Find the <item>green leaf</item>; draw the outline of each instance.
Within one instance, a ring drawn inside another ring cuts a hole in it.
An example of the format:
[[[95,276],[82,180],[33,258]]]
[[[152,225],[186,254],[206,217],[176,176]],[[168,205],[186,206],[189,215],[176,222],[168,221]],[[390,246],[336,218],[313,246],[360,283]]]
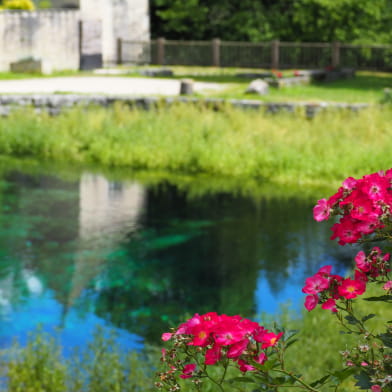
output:
[[[273,383],[276,385],[283,385],[287,382],[287,378],[285,377],[274,377],[276,378],[272,378]]]
[[[354,376],[354,377],[357,381],[356,386],[360,387],[360,389],[365,389],[363,390],[370,389],[371,385],[372,385],[371,382],[370,378],[368,374],[362,371],[359,374]]]
[[[366,301],[379,302],[391,302],[392,300],[392,295],[385,295],[381,296],[371,297],[364,298],[362,299]]]
[[[315,381],[310,384],[311,387],[315,387],[319,385],[323,385],[331,376],[332,375],[326,375]]]
[[[358,371],[354,368],[347,368],[342,370],[341,370],[331,373],[331,376],[336,378],[339,382],[339,383],[350,377]]]
[[[298,339],[294,339],[292,341],[291,339],[288,343],[287,341],[285,348],[291,347],[290,346],[298,341]]]
[[[239,376],[240,377],[235,377],[226,381],[231,382],[251,383],[255,383],[256,381],[252,378],[251,377]]]
[[[269,381],[268,377],[264,376],[260,374],[255,374],[254,376],[257,380],[263,384],[268,384],[269,382]]]
[[[352,325],[358,324],[359,321],[353,316],[349,315],[348,315],[344,317],[347,322]]]
[[[383,333],[376,336],[380,337],[379,338],[383,343],[386,347],[391,348],[392,348],[392,337],[391,333]]]
[[[291,338],[298,334],[299,331],[297,330],[287,330],[289,331],[285,331],[284,336],[285,341],[287,341]]]
[[[267,372],[273,368],[277,362],[277,360],[275,359],[270,359],[267,361],[262,365],[254,361],[253,363],[252,361],[252,366],[261,371],[263,371]]]
[[[293,385],[297,382],[296,378],[293,377],[289,375],[286,375],[285,378],[286,382],[285,380],[285,384]]]
[[[361,318],[362,322],[366,322],[366,321],[375,317],[377,315],[375,314],[370,314],[366,316],[365,315],[362,319]]]

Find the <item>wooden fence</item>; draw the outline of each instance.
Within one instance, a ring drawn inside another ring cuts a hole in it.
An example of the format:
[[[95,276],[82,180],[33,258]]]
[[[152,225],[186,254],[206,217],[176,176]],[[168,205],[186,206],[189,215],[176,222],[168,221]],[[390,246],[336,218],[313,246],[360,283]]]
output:
[[[174,65],[257,68],[287,69],[306,68],[345,67],[373,70],[392,70],[392,45],[360,45],[344,44],[339,42],[325,43],[303,43],[274,41],[257,43],[232,42],[215,39],[211,41],[175,41],[162,38],[149,41],[130,41],[119,38],[117,42],[117,64],[150,64],[167,66]]]

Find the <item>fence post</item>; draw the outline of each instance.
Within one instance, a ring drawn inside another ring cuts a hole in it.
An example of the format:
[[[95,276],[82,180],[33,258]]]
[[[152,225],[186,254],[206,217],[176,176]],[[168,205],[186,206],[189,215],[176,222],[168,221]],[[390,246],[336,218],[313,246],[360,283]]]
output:
[[[331,62],[333,67],[338,67],[340,64],[340,42],[338,41],[334,41],[333,43],[332,41],[331,49],[332,53],[331,54]]]
[[[117,54],[117,65],[121,65],[123,63],[122,48],[122,40],[121,38],[117,38],[116,52]]]
[[[216,38],[212,40],[212,66],[216,67],[220,67],[220,46],[221,42],[219,38]]]
[[[79,70],[83,69],[82,68],[82,54],[83,36],[83,22],[80,20],[79,19],[78,26],[78,39],[79,39],[78,43],[79,59]]]
[[[274,69],[278,69],[279,67],[279,40],[274,40],[272,41],[271,42],[271,68]]]
[[[165,61],[165,38],[161,38],[163,37],[157,39],[157,64],[160,65],[164,65]]]

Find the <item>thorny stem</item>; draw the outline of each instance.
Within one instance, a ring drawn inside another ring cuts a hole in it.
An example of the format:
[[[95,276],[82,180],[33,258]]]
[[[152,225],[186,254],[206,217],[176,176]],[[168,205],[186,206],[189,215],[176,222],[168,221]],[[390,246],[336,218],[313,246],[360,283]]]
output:
[[[348,305],[347,311],[349,315],[350,315],[357,320],[357,322],[360,328],[359,332],[363,334],[367,333],[369,335],[367,336],[375,337],[366,327],[363,321],[362,321],[355,316],[352,306],[351,302],[349,307]]]
[[[351,328],[343,321],[342,314],[338,312],[336,315],[340,323],[344,328],[350,332],[355,333],[365,334],[366,333],[370,336],[374,337],[374,335],[369,331],[367,329],[365,325],[361,320],[356,317],[353,310],[352,305],[349,301],[346,301],[346,307],[343,307],[337,306],[340,310],[344,311],[349,315],[355,319],[359,327],[357,330]]]
[[[212,382],[218,386],[221,392],[225,392],[225,391],[221,384],[222,381],[221,379],[221,382],[218,382],[214,379],[208,374],[207,370],[205,370],[205,373],[208,379],[212,381]],[[227,366],[225,369],[225,373],[227,368]]]
[[[205,370],[206,366],[204,363],[202,367],[202,364],[201,364],[197,355],[195,355],[188,350],[188,347],[185,347],[185,353],[195,361],[197,365],[201,368],[203,367]]]
[[[228,366],[228,363],[226,363],[224,367],[224,371],[220,380],[220,385],[222,384],[226,375],[227,370]]]
[[[292,378],[299,383],[307,390],[313,392],[320,392],[319,390],[312,387],[308,384],[295,375],[291,372],[289,372],[283,369],[282,370],[278,369],[275,369],[273,370],[287,375]]]
[[[285,370],[284,365],[284,359],[285,349],[286,349],[285,345],[283,345],[282,350],[278,350],[275,346],[275,351],[277,354],[279,359],[279,363],[280,363],[282,369]]]
[[[336,316],[338,320],[342,327],[346,329],[348,331],[354,333],[358,332],[350,328],[344,323],[342,319],[342,315],[340,313],[336,313]],[[345,310],[344,308],[337,307],[340,308],[338,309]]]

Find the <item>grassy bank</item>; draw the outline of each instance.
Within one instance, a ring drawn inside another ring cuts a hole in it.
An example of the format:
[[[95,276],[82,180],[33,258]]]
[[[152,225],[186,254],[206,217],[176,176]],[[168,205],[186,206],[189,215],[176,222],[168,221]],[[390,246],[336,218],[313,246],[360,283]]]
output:
[[[252,99],[270,102],[304,101],[311,102],[344,102],[355,103],[362,102],[376,104],[383,100],[385,95],[383,91],[386,88],[392,88],[392,74],[383,72],[358,71],[354,78],[339,80],[332,82],[321,82],[282,88],[270,88],[268,95],[246,94],[245,92],[251,81],[257,78],[261,74],[269,72],[272,70],[253,69],[177,66],[168,67],[173,71],[173,76],[164,77],[170,79],[178,79],[189,78],[199,82],[209,82],[225,84],[225,89],[218,91],[207,90],[196,95],[210,97],[240,99]],[[162,69],[162,67],[148,66],[150,67],[118,67],[115,71],[111,70],[99,74],[87,71],[59,71],[49,75],[21,73],[0,72],[0,80],[56,77],[77,76],[84,77],[102,75],[113,78],[120,76],[141,77],[145,78],[144,71]],[[295,70],[282,70],[283,77],[293,77]]]
[[[174,78],[190,78],[196,81],[222,83],[227,83],[227,89],[217,92],[208,92],[208,95],[224,98],[253,99],[272,102],[281,101],[303,101],[318,102],[322,101],[345,102],[360,102],[377,103],[384,98],[383,89],[392,87],[392,74],[384,72],[357,71],[354,78],[339,80],[332,82],[322,82],[283,88],[270,88],[269,93],[263,96],[256,94],[244,94],[251,80],[258,78],[257,76],[243,77],[237,75],[242,74],[262,74],[271,70],[201,67],[186,67],[174,66],[169,68],[174,72]],[[284,77],[294,77],[294,70],[282,70]],[[137,68],[132,68],[128,71],[137,71]],[[154,69],[152,66],[147,68]],[[132,76],[137,75],[134,72]]]
[[[65,162],[73,164],[98,164],[104,166],[140,170],[164,171],[172,173],[201,174],[217,177],[227,177],[244,181],[248,179],[291,185],[335,186],[348,175],[356,176],[391,167],[392,133],[392,109],[381,109],[365,110],[359,113],[332,111],[318,115],[310,121],[301,113],[292,114],[266,115],[261,112],[235,110],[229,107],[216,111],[201,107],[180,105],[171,108],[151,111],[130,110],[122,107],[116,107],[112,110],[103,109],[77,110],[70,111],[56,117],[35,114],[29,111],[17,112],[0,122],[0,154],[18,157],[32,157],[50,162]]]
[[[72,71],[68,70],[70,71],[56,71],[50,74],[35,73],[31,73],[25,72],[27,73],[5,72],[0,72],[0,81],[3,80],[16,80],[20,79],[43,78],[57,77],[72,76],[87,76],[91,74],[92,73],[76,71]]]
[[[229,74],[225,74],[220,76],[195,76],[194,80],[222,82],[230,83],[224,91],[212,93],[212,95],[223,98],[247,98],[258,99],[263,101],[274,102],[301,101],[316,102],[324,101],[335,102],[358,102],[379,103],[384,97],[383,89],[392,87],[392,76],[390,73],[374,72],[363,72],[357,72],[355,78],[339,80],[332,82],[320,82],[307,85],[303,85],[280,88],[270,88],[268,94],[263,96],[255,94],[245,94],[245,91],[252,79],[240,78]],[[293,77],[293,72],[285,71],[287,77]]]

